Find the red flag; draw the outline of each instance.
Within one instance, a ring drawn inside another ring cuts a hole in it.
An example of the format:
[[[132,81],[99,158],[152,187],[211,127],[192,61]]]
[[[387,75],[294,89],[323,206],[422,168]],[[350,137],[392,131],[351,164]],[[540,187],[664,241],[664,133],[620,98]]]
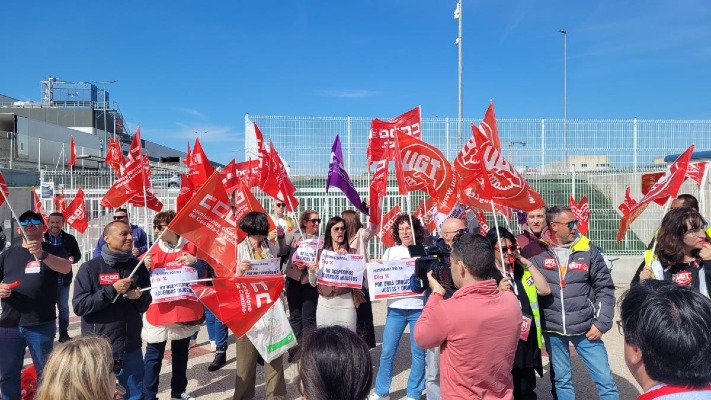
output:
[[[396,205],[383,217],[381,226],[377,235],[385,246],[386,247],[392,247],[394,244],[394,239],[392,235],[392,228],[394,223],[397,218],[401,213],[399,205]]]
[[[458,182],[451,165],[443,154],[437,148],[399,131],[396,132],[395,159],[396,175],[400,192],[403,195],[418,189],[422,189],[431,196],[437,198],[439,211],[446,214],[458,203]]]
[[[125,169],[129,168],[135,163],[142,163],[142,142],[140,134],[140,127],[138,127],[135,132],[130,146],[129,151],[124,161],[124,165]]]
[[[191,150],[189,142],[187,144],[187,149],[186,156],[183,161],[183,162],[189,170],[191,166]]]
[[[143,185],[146,189],[151,187],[151,170],[148,156],[146,155],[143,159],[143,174],[142,179]]]
[[[679,156],[666,172],[664,176],[658,181],[638,203],[634,204],[631,208],[627,209],[628,213],[624,215],[621,220],[616,240],[621,241],[624,237],[630,223],[632,222],[645,210],[649,203],[658,199],[667,199],[676,197],[681,186],[686,177],[686,173],[693,150],[694,146],[693,144],[688,147],[686,151]],[[625,203],[619,207],[621,209]]]
[[[393,154],[389,150],[394,148],[395,133],[400,132],[417,138],[421,138],[421,111],[419,106],[393,119],[386,121],[375,119],[371,122],[371,125],[366,154],[369,166],[373,161],[388,160],[392,160]]]
[[[462,202],[483,210],[490,209],[490,201],[492,197],[490,186],[486,177],[484,165],[481,159],[475,137],[475,133],[480,130],[476,125],[470,124],[473,134],[453,162],[454,169],[459,177],[461,189],[460,195]]]
[[[115,139],[109,138],[109,142],[107,147],[107,151],[105,161],[114,172],[119,176],[122,174],[121,168],[124,163],[123,156],[120,143],[118,138]]]
[[[623,201],[618,207],[618,209],[622,212],[623,216],[626,215],[630,214],[630,212],[634,207],[637,203],[637,201],[633,199],[630,195],[630,188],[628,185],[625,192],[625,196]]]
[[[270,142],[270,149],[268,162],[266,159],[264,166],[269,167],[261,171],[263,179],[261,188],[267,194],[279,200],[284,201],[288,210],[293,212],[299,203],[295,196],[296,189],[290,180],[281,159],[271,141]]]
[[[66,211],[67,205],[65,201],[64,188],[62,188],[61,193],[61,195],[57,194],[54,195],[53,201],[54,207],[54,211],[59,212],[65,215],[66,215]]]
[[[694,163],[690,163],[686,172],[686,177],[694,180],[697,184],[699,189],[701,189],[705,175],[707,167],[708,167],[708,162],[698,162]]]
[[[590,210],[587,197],[583,196],[580,203],[576,203],[575,199],[570,195],[569,204],[571,210],[575,217],[579,221],[578,228],[581,235],[586,235],[588,231],[589,222],[590,216]]]
[[[239,176],[234,158],[219,172],[222,176],[222,182],[228,194],[236,190],[239,185],[240,176]]]
[[[66,222],[71,226],[82,234],[86,231],[88,224],[85,200],[83,190],[80,188],[77,192],[75,197],[67,207],[66,212],[67,218]]]
[[[250,188],[259,187],[261,182],[260,167],[260,160],[250,160],[242,162],[236,164],[236,172],[239,178],[240,179],[245,182],[246,186]]]
[[[76,153],[75,144],[73,136],[71,136],[70,139],[70,157],[68,163],[67,161],[67,166],[71,168],[72,167],[76,164]]]
[[[493,100],[490,104],[480,125],[480,129],[485,136],[489,139],[495,148],[500,152],[501,148],[499,136],[497,123],[494,110]]]
[[[235,193],[234,210],[235,220],[239,221],[248,213],[254,211],[260,212],[267,215],[269,224],[269,232],[275,231],[276,227],[272,219],[260,203],[253,194],[250,189],[245,186],[241,181]],[[245,232],[238,228],[237,234],[240,241],[248,235]]]
[[[144,196],[144,192],[139,192],[135,193],[133,197],[129,201],[130,204],[141,207],[146,207],[154,211],[159,212],[163,209],[163,204],[153,193],[146,189],[145,192],[145,197],[147,197],[147,202]]]
[[[40,198],[37,194],[34,187],[32,189],[34,205],[33,210],[36,212],[41,214],[44,221],[46,227],[48,227],[48,216],[43,206],[42,202]]]
[[[194,146],[192,150],[188,174],[194,186],[198,188],[207,181],[214,171],[214,168],[205,154],[198,138],[196,138]]]
[[[184,237],[213,258],[218,263],[212,266],[219,277],[233,276],[236,270],[236,249],[238,242],[236,221],[219,173],[213,174],[169,224],[168,229]]]
[[[370,209],[369,222],[378,225],[380,224],[383,200],[386,195],[387,188],[388,166],[388,160],[380,160],[377,164],[371,183],[369,190],[369,207]]]
[[[101,200],[100,204],[105,207],[112,208],[118,208],[133,198],[137,194],[143,195],[143,164],[140,160],[128,161],[123,175],[117,179]]]
[[[641,174],[641,191],[643,196],[647,194],[651,188],[659,179],[666,174],[663,172],[655,172],[651,173]],[[660,204],[663,205],[664,203]]]
[[[435,198],[431,197],[427,197],[426,199],[420,201],[419,206],[414,215],[421,220],[423,226],[426,227],[429,232],[433,232],[437,229],[436,225],[435,216],[438,211],[437,208],[437,202]]]
[[[480,229],[480,233],[483,237],[487,234],[490,229],[489,225],[483,212],[483,211],[479,210],[476,214]]]
[[[284,287],[284,277],[279,275],[265,276],[218,278],[212,280],[213,286],[193,284],[191,287],[199,299],[217,318],[231,329],[236,337],[241,337],[263,316],[279,297]]]
[[[179,212],[188,202],[192,197],[196,190],[192,183],[187,174],[181,174],[181,184],[179,193],[176,200],[176,212]]]
[[[491,198],[495,204],[525,211],[531,211],[543,207],[545,204],[541,197],[525,180],[515,168],[504,159],[500,152],[496,150],[491,142],[485,138],[481,131],[474,129],[474,139],[477,144],[477,148],[475,156],[480,160],[485,170],[486,178],[483,183],[486,190],[490,190]]]
[[[6,182],[1,172],[0,173],[0,189],[4,195],[0,195],[3,197],[0,200],[0,205],[4,203],[9,197],[9,190]]]

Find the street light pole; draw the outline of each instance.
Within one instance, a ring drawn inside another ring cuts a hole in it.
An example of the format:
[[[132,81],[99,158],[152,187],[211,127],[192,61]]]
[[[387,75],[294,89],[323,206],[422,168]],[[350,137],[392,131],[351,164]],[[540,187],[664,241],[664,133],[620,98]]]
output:
[[[564,119],[563,126],[564,130],[563,141],[563,151],[564,167],[567,172],[568,168],[568,154],[567,141],[568,137],[567,130],[567,31],[562,29],[558,31],[558,32],[563,34],[564,40]]]
[[[458,139],[458,145],[462,145],[462,129],[463,107],[463,61],[462,38],[463,27],[462,18],[462,0],[458,0],[456,8],[454,12],[454,17],[458,22],[458,36],[455,41],[455,43],[458,47],[458,121],[457,125]]]

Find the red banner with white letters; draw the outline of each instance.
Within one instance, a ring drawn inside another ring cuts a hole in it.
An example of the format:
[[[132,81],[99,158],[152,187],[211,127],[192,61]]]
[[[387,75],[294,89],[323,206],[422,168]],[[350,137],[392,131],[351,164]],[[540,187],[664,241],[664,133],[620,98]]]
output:
[[[66,213],[66,222],[75,229],[81,233],[85,232],[88,226],[86,207],[84,193],[81,187],[77,192],[75,197],[71,203],[67,206]]]
[[[583,196],[580,201],[580,203],[577,203],[574,198],[570,195],[569,204],[572,212],[577,220],[579,221],[578,226],[578,230],[581,235],[586,235],[588,231],[589,222],[590,216],[590,210],[588,200],[586,196]]]
[[[195,193],[191,199],[169,224],[168,229],[186,238],[214,260],[217,264],[210,263],[218,276],[233,276],[236,270],[236,249],[239,242],[237,234],[236,221],[219,173],[213,173],[200,189]]]
[[[380,224],[383,201],[386,195],[387,188],[388,166],[388,160],[380,160],[377,164],[371,183],[369,190],[369,207],[370,209],[369,222],[378,225]]]
[[[419,106],[399,116],[387,121],[375,119],[371,122],[370,132],[366,154],[369,165],[374,162],[382,160],[392,160],[393,154],[390,150],[394,148],[395,133],[400,132],[416,138],[421,138],[421,111]]]
[[[212,279],[212,286],[193,284],[191,287],[201,302],[223,323],[229,327],[237,338],[242,336],[263,316],[279,297],[284,287],[284,277],[280,275],[266,276],[218,278]]]
[[[401,213],[400,205],[395,205],[383,218],[379,231],[377,235],[385,246],[386,247],[391,247],[395,244],[392,232],[394,222]]]

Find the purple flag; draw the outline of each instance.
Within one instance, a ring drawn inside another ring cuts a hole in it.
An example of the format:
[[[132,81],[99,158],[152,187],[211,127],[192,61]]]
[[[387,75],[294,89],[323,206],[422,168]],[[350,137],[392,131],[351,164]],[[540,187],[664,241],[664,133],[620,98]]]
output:
[[[359,196],[343,165],[343,157],[341,147],[340,138],[338,134],[337,135],[332,146],[331,157],[326,185],[326,192],[328,193],[330,187],[333,186],[338,188],[344,193],[346,197],[354,206],[358,210],[365,215],[369,215],[368,211],[364,206]]]

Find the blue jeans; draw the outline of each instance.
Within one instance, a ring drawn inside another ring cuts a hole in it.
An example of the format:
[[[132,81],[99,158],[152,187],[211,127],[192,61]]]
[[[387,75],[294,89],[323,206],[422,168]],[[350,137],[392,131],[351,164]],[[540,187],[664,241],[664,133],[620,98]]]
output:
[[[69,324],[69,286],[65,286],[61,283],[58,284],[57,297],[58,319],[58,330],[59,334],[66,334],[68,330]]]
[[[159,386],[159,378],[166,345],[167,341],[157,343],[148,343],[146,346],[146,352],[144,361],[145,373],[143,383],[143,391],[146,400],[151,400],[156,399]],[[171,341],[172,363],[171,388],[171,398],[180,398],[182,393],[185,392],[188,381],[186,376],[188,359],[188,352],[190,337]]]
[[[208,308],[205,308],[205,320],[207,328],[208,336],[210,341],[215,341],[216,346],[224,347],[228,346],[227,339],[228,341],[228,330],[227,326],[222,323]]]
[[[425,383],[426,389],[425,388],[426,400],[440,400],[440,347],[436,347],[431,349],[426,349],[426,372]]]
[[[142,349],[140,348],[124,354],[117,353],[113,353],[114,359],[123,359],[123,371],[117,378],[121,386],[126,389],[125,400],[143,400],[144,361],[143,363]]]
[[[410,330],[411,368],[407,384],[407,397],[419,399],[424,389],[425,365],[425,351],[416,344],[414,338],[415,325],[423,309],[400,309],[388,307],[386,320],[383,335],[383,342],[379,368],[376,377],[374,393],[382,397],[389,395],[393,372],[393,363],[400,340],[408,323]]]
[[[38,381],[40,380],[44,366],[52,350],[56,331],[55,321],[33,326],[14,328],[0,328],[0,365],[0,392],[2,392],[2,400],[19,399],[21,391],[20,379],[24,358],[25,346],[29,347],[31,357],[37,373]]]
[[[572,370],[569,349],[569,343],[573,344],[589,372],[591,377],[597,388],[601,400],[618,400],[619,396],[616,385],[613,379],[608,360],[606,349],[602,340],[590,341],[584,335],[566,336],[544,331],[545,340],[550,344],[550,359],[555,371],[555,388],[559,400],[575,400],[575,394],[572,379]]]

